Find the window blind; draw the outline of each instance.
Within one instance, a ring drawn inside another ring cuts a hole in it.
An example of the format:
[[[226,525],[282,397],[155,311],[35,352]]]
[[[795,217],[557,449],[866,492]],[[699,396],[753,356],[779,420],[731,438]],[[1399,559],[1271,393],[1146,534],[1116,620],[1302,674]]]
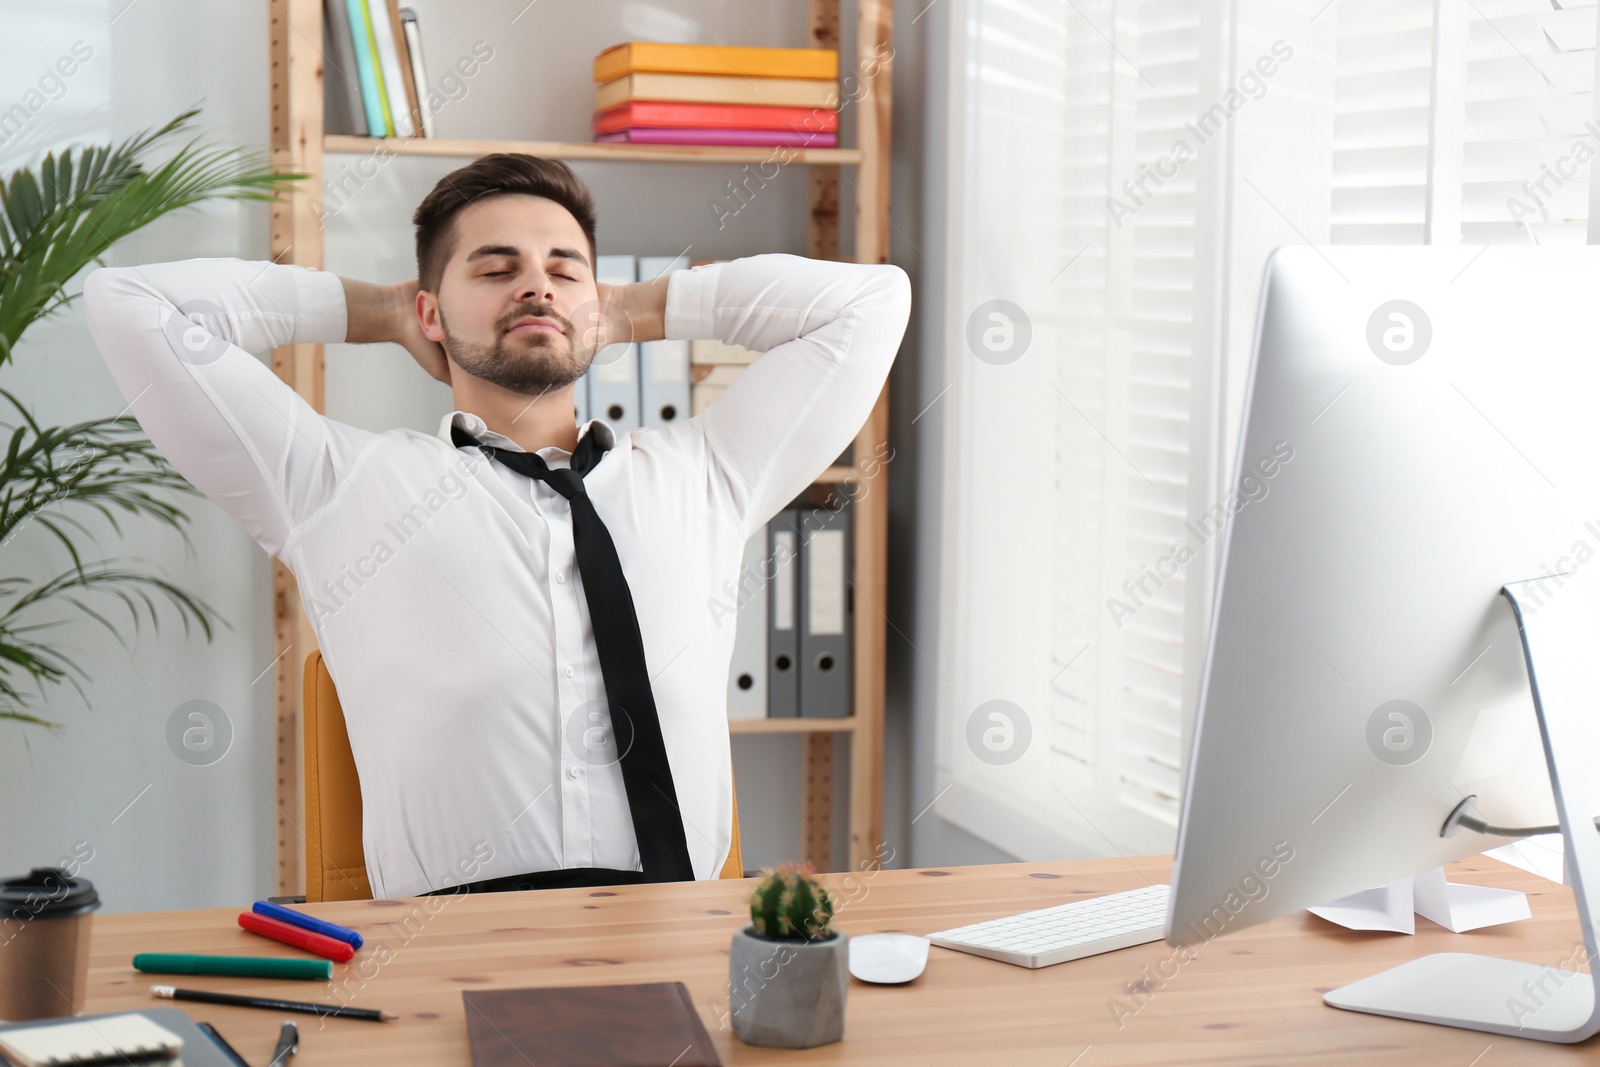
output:
[[[1596,4],[1545,0],[1475,0],[1470,4],[1417,0],[1338,0],[1333,12],[1338,22],[1331,240],[1341,244],[1418,243],[1583,243],[1588,237],[1590,160],[1600,148],[1594,116]]]
[[[950,574],[955,677],[945,719],[947,776],[992,804],[961,803],[959,790],[940,813],[1016,851],[1059,854],[1064,841],[1089,851],[1170,849],[1177,818],[1186,619],[1184,572],[1158,573],[1184,534],[1191,473],[1214,460],[1193,444],[1211,433],[1192,421],[1197,177],[1201,154],[1223,149],[1190,129],[1198,117],[1199,13],[1196,0],[1091,0],[1070,4],[1032,0],[968,0],[963,307],[1005,298],[1025,308],[1033,341],[1017,362],[997,367],[968,351],[958,354],[962,424],[959,486],[951,496],[949,524],[965,548]],[[981,704],[1010,701],[1027,720],[1027,751],[1016,762],[996,765],[973,756],[968,719]],[[1008,497],[994,488],[995,466],[1025,474]]]
[[[1590,159],[1600,147],[1593,130],[1594,53],[1596,30],[1596,6],[1519,0],[1479,0],[1475,9],[1469,6],[1465,75],[1461,241],[1466,244],[1522,243],[1585,244],[1589,206]]]

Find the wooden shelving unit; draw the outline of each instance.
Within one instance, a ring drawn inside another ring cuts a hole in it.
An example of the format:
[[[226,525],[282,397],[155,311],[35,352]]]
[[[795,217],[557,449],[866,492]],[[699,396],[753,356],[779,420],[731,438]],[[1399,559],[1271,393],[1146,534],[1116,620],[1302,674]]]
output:
[[[882,836],[882,796],[886,559],[887,489],[884,463],[860,464],[861,458],[882,455],[888,439],[888,401],[885,387],[854,445],[858,466],[831,466],[816,485],[853,484],[854,710],[852,717],[730,721],[735,734],[797,734],[803,739],[802,854],[822,872],[831,868],[832,745],[835,733],[851,738],[849,868],[857,871],[877,859]],[[269,14],[272,161],[280,170],[307,173],[299,191],[271,206],[271,259],[322,268],[323,234],[313,206],[314,192],[322,188],[326,155],[370,152],[380,143],[397,154],[447,159],[449,167],[491,152],[520,152],[564,160],[678,163],[758,163],[770,158],[773,149],[629,145],[580,142],[370,138],[323,134],[322,7],[323,0],[271,0]],[[857,146],[792,150],[791,164],[809,168],[808,257],[839,259],[840,167],[856,168],[855,180],[846,179],[855,200],[855,260],[864,263],[886,263],[889,249],[889,143],[891,103],[891,0],[857,0],[856,62],[841,54],[840,75],[854,78],[845,104],[856,116]],[[274,591],[276,718],[277,893],[302,892],[300,704],[302,666],[316,643],[291,573],[275,560]],[[322,345],[289,345],[273,351],[272,369],[320,412],[325,409]],[[839,49],[840,0],[808,0],[810,47]]]

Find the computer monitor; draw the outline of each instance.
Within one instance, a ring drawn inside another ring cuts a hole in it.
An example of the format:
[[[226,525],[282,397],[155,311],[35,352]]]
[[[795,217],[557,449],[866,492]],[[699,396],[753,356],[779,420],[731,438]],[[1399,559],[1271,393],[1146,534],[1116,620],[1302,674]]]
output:
[[[1244,503],[1226,527],[1179,826],[1167,942],[1187,946],[1493,848],[1506,838],[1464,830],[1441,835],[1447,816],[1471,795],[1473,814],[1501,828],[1557,823],[1547,756],[1560,760],[1569,867],[1589,953],[1596,952],[1590,893],[1600,884],[1600,837],[1586,823],[1597,811],[1595,721],[1600,712],[1600,375],[1600,247],[1407,247],[1283,247],[1267,261],[1233,483]],[[1551,982],[1548,967],[1446,953],[1327,994],[1333,1006],[1556,1041],[1580,1040],[1600,1028],[1588,975]],[[1529,1003],[1524,981],[1543,976],[1533,1013],[1517,1011],[1510,997]],[[1546,752],[1533,694],[1554,740]],[[1246,492],[1270,470],[1270,494]],[[1526,631],[1503,588],[1520,599]],[[1584,830],[1574,854],[1571,825]],[[1539,670],[1532,690],[1527,653]]]

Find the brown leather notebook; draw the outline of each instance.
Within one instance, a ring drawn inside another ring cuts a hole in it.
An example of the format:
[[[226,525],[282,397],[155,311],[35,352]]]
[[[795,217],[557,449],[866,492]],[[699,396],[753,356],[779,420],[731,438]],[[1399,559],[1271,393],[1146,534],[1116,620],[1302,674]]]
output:
[[[612,1067],[721,1067],[720,1060],[682,981],[615,985],[546,987],[463,991],[473,1062],[476,1067]]]

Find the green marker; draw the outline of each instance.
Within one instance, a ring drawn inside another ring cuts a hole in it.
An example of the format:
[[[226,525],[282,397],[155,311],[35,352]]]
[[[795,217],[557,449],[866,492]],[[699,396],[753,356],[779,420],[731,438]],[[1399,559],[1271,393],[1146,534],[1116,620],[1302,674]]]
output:
[[[136,970],[149,973],[326,980],[331,978],[332,965],[331,961],[294,958],[221,956],[187,954],[141,953],[133,956],[132,965]]]

